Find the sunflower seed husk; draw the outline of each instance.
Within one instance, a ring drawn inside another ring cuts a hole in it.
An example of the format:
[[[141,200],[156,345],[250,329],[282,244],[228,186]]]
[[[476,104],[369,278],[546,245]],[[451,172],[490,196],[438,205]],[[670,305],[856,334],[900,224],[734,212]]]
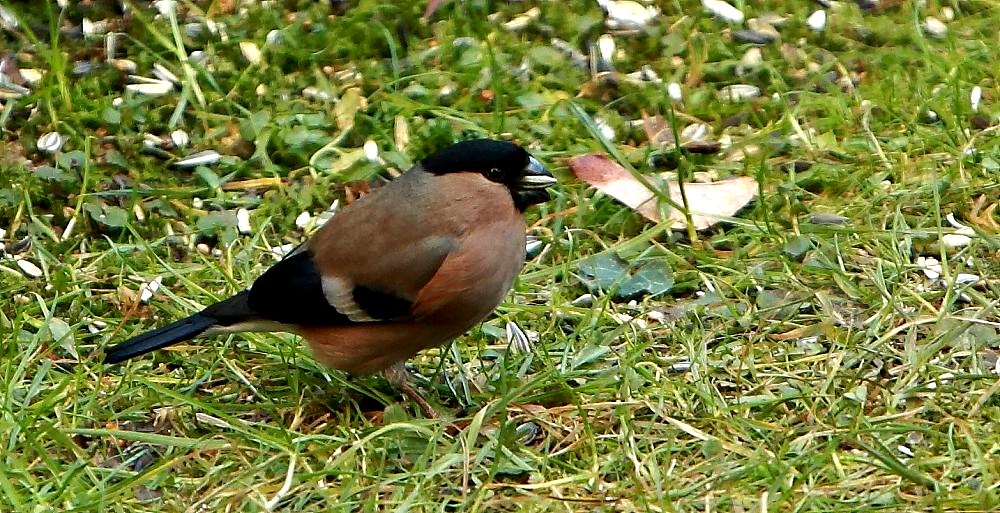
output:
[[[173,166],[177,168],[191,168],[203,165],[208,165],[213,164],[219,161],[221,157],[219,153],[213,150],[204,150],[190,155],[174,163]]]
[[[368,161],[373,163],[380,164],[385,163],[380,156],[378,144],[372,139],[367,139],[363,146],[363,150],[365,157]]]
[[[932,257],[918,257],[915,262],[917,266],[925,275],[929,280],[935,280],[939,278],[943,271],[943,267],[937,259]]]
[[[675,82],[670,82],[667,87],[667,92],[671,99],[676,102],[680,102],[683,101],[683,95],[681,87],[679,83]]]
[[[140,289],[140,302],[147,303],[159,289],[162,284],[163,279],[162,276],[157,276],[152,280],[143,284]]]
[[[779,38],[774,34],[750,30],[738,30],[733,32],[733,39],[737,42],[748,43],[762,45],[768,44],[775,41]]]
[[[97,68],[97,65],[89,61],[78,61],[73,63],[73,66],[71,71],[72,75],[77,76],[83,76],[89,74]]]
[[[124,73],[131,74],[135,73],[137,69],[137,65],[134,61],[127,59],[110,59],[108,62],[115,68],[119,71]]]
[[[189,54],[188,59],[192,64],[201,65],[207,60],[208,56],[204,51],[199,50],[195,50]]]
[[[312,219],[312,215],[307,211],[303,211],[296,217],[295,222],[295,226],[299,229],[303,229],[307,227]]]
[[[0,25],[4,29],[10,31],[15,31],[19,26],[17,18],[8,8],[0,4]]]
[[[613,37],[608,34],[603,34],[598,39],[596,45],[596,51],[592,52],[595,58],[594,67],[594,71],[598,73],[612,71],[614,70],[613,62],[616,45]]]
[[[153,4],[160,14],[164,16],[169,16],[171,13],[176,12],[176,0],[155,0]]]
[[[807,18],[806,23],[810,29],[816,32],[822,32],[825,28],[827,20],[827,16],[826,11],[821,9],[814,12]]]
[[[845,225],[849,223],[849,218],[840,215],[829,213],[824,213],[816,213],[810,216],[810,223],[821,225]]]
[[[528,27],[533,22],[539,18],[541,11],[538,7],[533,7],[524,13],[515,17],[502,25],[508,31],[516,32],[521,31]]]
[[[238,232],[242,234],[247,235],[252,233],[252,227],[250,221],[250,215],[249,211],[245,208],[239,208],[236,213],[237,227]]]
[[[308,86],[302,90],[302,95],[307,98],[319,100],[325,102],[333,101],[335,98],[331,94],[316,87],[312,86]]]
[[[579,68],[585,68],[589,65],[589,61],[588,57],[568,42],[558,38],[554,38],[550,40],[551,46],[563,53],[569,58],[573,65]]]
[[[22,258],[17,258],[16,262],[20,270],[27,276],[33,278],[39,278],[43,276],[43,272],[37,265],[30,261],[26,260]]]
[[[112,60],[113,60],[117,52],[117,43],[119,34],[115,32],[110,32],[105,35],[105,59],[110,62]]]
[[[101,20],[93,21],[88,18],[83,18],[81,29],[85,38],[92,38],[102,36],[107,33],[108,27],[108,20]]]
[[[153,63],[153,73],[159,80],[169,82],[173,84],[179,84],[180,82],[175,74],[165,67],[158,63]]]
[[[597,0],[599,4],[605,12],[606,16],[605,22],[608,29],[619,31],[638,31],[650,24],[660,13],[659,8],[652,6],[647,6],[632,0]]]
[[[175,147],[181,148],[186,146],[189,144],[190,140],[189,136],[186,131],[179,129],[170,132],[170,138]]]
[[[514,354],[523,354],[530,353],[531,349],[531,344],[526,334],[516,323],[509,321],[505,325],[506,341],[508,345],[508,350]]]
[[[167,94],[174,90],[174,84],[166,81],[155,81],[149,82],[126,85],[126,90],[138,94],[146,96],[162,96]]]
[[[261,63],[262,59],[262,53],[259,47],[254,42],[248,41],[243,41],[239,43],[240,50],[243,56],[251,65],[256,65]]]
[[[742,24],[745,18],[742,11],[730,4],[722,0],[702,0],[702,6],[714,16],[732,24]]]
[[[946,37],[949,28],[940,20],[932,16],[928,16],[925,20],[922,26],[923,29],[926,34],[932,37],[940,39]]]
[[[36,143],[37,149],[45,153],[53,154],[58,152],[62,147],[66,141],[66,138],[57,132],[48,132],[39,137]]]
[[[19,71],[26,84],[32,86],[36,85],[41,81],[44,76],[45,71],[33,68],[23,68],[19,70]]]
[[[720,91],[721,98],[726,101],[735,102],[749,100],[760,96],[761,91],[757,86],[746,84],[735,84],[722,88]]]

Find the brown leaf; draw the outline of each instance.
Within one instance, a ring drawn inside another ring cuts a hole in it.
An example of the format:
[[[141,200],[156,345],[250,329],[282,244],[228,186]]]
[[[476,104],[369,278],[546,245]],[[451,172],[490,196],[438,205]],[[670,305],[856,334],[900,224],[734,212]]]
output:
[[[657,197],[625,169],[603,154],[589,154],[570,158],[569,168],[582,180],[630,207],[653,222],[661,222]],[[711,183],[685,183],[685,190],[691,210],[694,227],[700,231],[716,224],[723,218],[733,216],[757,196],[758,184],[754,178],[742,176]],[[669,209],[668,218],[673,229],[684,229],[686,224],[685,214],[678,209]],[[677,204],[682,204],[679,185],[675,179],[668,179],[668,174],[664,173],[659,176],[667,180],[669,197]]]
[[[429,20],[433,15],[436,10],[441,6],[447,3],[450,0],[428,0],[423,17],[424,20]]]
[[[669,146],[673,145],[675,140],[671,128],[663,117],[659,116],[649,116],[644,112],[642,113],[643,127],[644,131],[650,144],[654,146]]]

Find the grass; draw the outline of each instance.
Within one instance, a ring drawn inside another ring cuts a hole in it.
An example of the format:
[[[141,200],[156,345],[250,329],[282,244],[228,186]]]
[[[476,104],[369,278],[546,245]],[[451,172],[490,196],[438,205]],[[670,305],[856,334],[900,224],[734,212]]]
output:
[[[994,511],[997,507],[1000,400],[997,393],[1000,165],[997,7],[986,1],[907,3],[868,14],[846,3],[831,10],[826,31],[814,34],[803,23],[815,5],[807,2],[742,2],[749,17],[771,10],[791,15],[780,43],[763,47],[764,62],[737,79],[735,71],[746,49],[692,1],[658,2],[664,14],[641,35],[617,38],[624,73],[646,65],[683,86],[684,104],[671,104],[664,85],[623,83],[605,90],[548,43],[555,36],[583,49],[602,32],[602,14],[595,1],[540,2],[541,17],[521,33],[493,28],[530,8],[529,3],[459,2],[441,8],[429,25],[418,20],[423,3],[359,1],[340,11],[309,2],[260,4],[184,3],[176,22],[134,4],[118,48],[147,77],[156,62],[180,77],[181,88],[160,98],[126,94],[124,75],[105,64],[76,77],[74,62],[99,62],[103,39],[84,40],[65,30],[87,19],[120,18],[109,2],[75,3],[67,10],[3,3],[21,22],[2,36],[22,67],[47,70],[28,95],[3,101],[0,221],[7,250],[40,266],[45,276],[28,278],[9,255],[0,261],[0,385],[0,511],[64,511]],[[489,320],[451,346],[415,358],[431,400],[454,413],[448,420],[429,421],[379,378],[353,378],[321,368],[293,336],[256,334],[183,345],[115,367],[98,363],[102,348],[237,292],[275,260],[269,248],[301,241],[313,227],[295,228],[296,217],[354,197],[384,167],[400,169],[456,138],[500,134],[516,137],[563,179],[554,200],[531,212],[529,223],[545,248],[527,263],[515,291]],[[643,173],[653,172],[645,139],[628,121],[674,110],[681,125],[698,118],[733,143],[717,155],[672,155],[681,170],[757,176],[764,195],[732,222],[692,237],[654,224],[572,178],[564,158],[609,148]],[[669,264],[674,284],[668,293],[627,302],[597,291],[591,306],[572,302],[587,290],[579,278],[580,262],[611,249],[630,262],[653,259]],[[209,148],[224,155],[219,163],[188,171],[167,167],[174,157]],[[529,353],[508,352],[503,328],[511,320],[539,337]],[[758,85],[764,94],[753,102],[721,103],[716,91],[735,82]],[[166,136],[178,128],[190,134],[191,150],[150,150],[143,134]],[[957,12],[944,39],[928,38],[918,23],[948,6]],[[944,248],[951,213],[976,231],[967,246]],[[53,130],[69,139],[56,157],[35,151],[36,139]],[[191,36],[184,24],[201,8],[219,25]],[[379,145],[386,167],[365,161],[361,148],[368,139]],[[940,260],[941,279],[928,280],[917,257]],[[237,233],[235,211],[250,209],[252,234]],[[141,288],[159,276],[163,284],[147,304],[138,301]],[[261,64],[247,63],[240,42],[264,48]],[[816,213],[842,215],[844,224],[810,223]],[[595,118],[615,129],[615,141],[602,140]],[[978,113],[968,101],[974,85],[984,90]],[[979,276],[974,286],[955,283],[961,272]],[[280,43],[264,44],[270,30],[280,30]]]

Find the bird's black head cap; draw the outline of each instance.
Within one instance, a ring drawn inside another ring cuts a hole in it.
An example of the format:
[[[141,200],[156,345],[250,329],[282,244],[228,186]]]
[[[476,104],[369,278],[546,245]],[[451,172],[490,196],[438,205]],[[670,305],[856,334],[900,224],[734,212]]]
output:
[[[513,143],[488,139],[477,139],[456,143],[424,159],[421,164],[424,171],[437,175],[465,172],[479,173],[489,180],[506,185],[510,191],[517,207],[522,210],[533,204],[549,200],[549,195],[545,188],[555,183],[555,180],[547,170],[523,148]]]

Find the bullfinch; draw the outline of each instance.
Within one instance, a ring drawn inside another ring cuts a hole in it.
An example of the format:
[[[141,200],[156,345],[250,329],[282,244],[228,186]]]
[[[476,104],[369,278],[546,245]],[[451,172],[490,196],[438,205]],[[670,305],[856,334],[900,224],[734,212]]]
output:
[[[404,362],[423,349],[440,346],[459,336],[487,317],[508,293],[526,258],[526,226],[522,215],[526,207],[549,200],[548,188],[557,182],[543,165],[518,144],[482,138],[458,143],[429,156],[396,179],[357,200],[333,216],[314,235],[258,277],[250,288],[184,319],[137,336],[108,350],[103,361],[114,364],[192,338],[247,331],[280,331],[300,334],[321,364],[357,375],[380,372],[420,406],[428,417],[437,413],[409,382]]]

